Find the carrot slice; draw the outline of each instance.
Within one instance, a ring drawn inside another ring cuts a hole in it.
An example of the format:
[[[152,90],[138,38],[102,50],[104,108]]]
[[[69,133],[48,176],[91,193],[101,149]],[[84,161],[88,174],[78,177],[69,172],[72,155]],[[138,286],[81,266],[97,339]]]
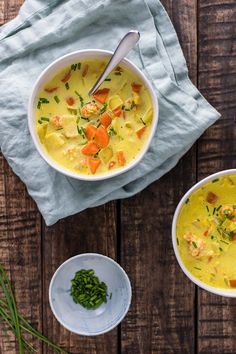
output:
[[[94,95],[93,95],[95,99],[99,102],[103,104],[103,102],[104,104],[106,100],[109,93],[110,89],[106,88],[102,88],[104,89],[97,90]]]
[[[132,90],[137,93],[139,93],[142,87],[142,85],[134,83],[132,83],[131,86],[132,86]]]
[[[68,82],[71,76],[71,70],[66,73],[65,74],[63,78],[60,80],[64,83]]]
[[[111,124],[112,120],[111,116],[108,114],[110,113],[104,112],[100,118],[100,121],[102,125],[106,128]]]
[[[81,152],[85,155],[92,155],[96,154],[99,150],[99,148],[97,144],[93,142],[90,142],[86,144],[81,150]]]
[[[229,279],[230,286],[235,288],[236,286],[236,279]]]
[[[113,110],[113,114],[118,117],[120,116],[122,111],[121,108],[122,107],[118,107]]]
[[[82,77],[85,77],[87,74],[89,66],[90,65],[86,64],[83,69],[82,73]]]
[[[96,133],[97,129],[96,127],[92,125],[88,125],[86,128],[85,134],[87,139],[90,140],[92,140],[94,137]]]
[[[125,159],[123,151],[118,151],[117,154],[117,158],[119,166],[124,166],[126,162],[126,159]]]
[[[218,196],[212,192],[208,192],[206,199],[207,202],[211,204],[217,203],[215,202],[218,200]]]
[[[57,87],[54,87],[50,88],[45,88],[44,91],[48,93],[56,92],[55,91],[59,88]]]
[[[71,96],[70,96],[66,98],[66,101],[69,106],[73,106],[75,104],[76,100]]]
[[[98,158],[94,158],[90,157],[89,159],[88,157],[88,163],[90,170],[92,174],[95,174],[97,169],[99,166],[101,162],[102,161]]]
[[[146,127],[142,127],[142,128],[136,131],[136,134],[139,139],[141,139],[141,138],[145,131]]]
[[[101,126],[97,129],[94,139],[94,140],[98,146],[103,147],[101,148],[105,148],[108,145],[109,141],[109,136],[105,128]]]

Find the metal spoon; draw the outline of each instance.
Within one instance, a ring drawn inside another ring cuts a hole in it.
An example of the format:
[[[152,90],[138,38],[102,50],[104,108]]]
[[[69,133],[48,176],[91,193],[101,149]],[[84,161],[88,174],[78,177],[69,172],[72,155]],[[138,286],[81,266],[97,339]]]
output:
[[[140,34],[139,32],[135,30],[131,30],[125,35],[119,43],[115,51],[107,65],[102,73],[94,85],[90,90],[88,94],[90,96],[94,94],[94,93],[106,78],[109,74],[120,62],[136,44],[139,40],[140,38]]]

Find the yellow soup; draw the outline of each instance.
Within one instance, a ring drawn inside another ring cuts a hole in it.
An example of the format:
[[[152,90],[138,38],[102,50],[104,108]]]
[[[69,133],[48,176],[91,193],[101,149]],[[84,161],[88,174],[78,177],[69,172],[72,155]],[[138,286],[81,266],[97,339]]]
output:
[[[229,175],[222,177],[216,178],[204,184],[192,193],[183,206],[179,214],[177,222],[177,244],[181,258],[188,270],[197,278],[210,286],[229,289],[236,288],[236,175]]]
[[[47,152],[57,163],[74,172],[87,175],[105,173],[126,166],[136,158],[149,136],[152,122],[153,114],[150,96],[146,88],[138,78],[125,68],[118,66],[108,77],[92,97],[87,96],[89,91],[106,65],[104,61],[95,60],[72,64],[59,73],[44,86],[38,97],[36,111],[37,123],[37,130],[40,140]]]

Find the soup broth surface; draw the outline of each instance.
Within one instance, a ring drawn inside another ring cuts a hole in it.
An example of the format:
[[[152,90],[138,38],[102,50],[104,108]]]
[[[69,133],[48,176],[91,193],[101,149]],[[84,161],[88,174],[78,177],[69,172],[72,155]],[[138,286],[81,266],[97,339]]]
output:
[[[37,99],[36,106],[36,118],[37,130],[40,141],[51,158],[64,167],[76,173],[89,175],[105,173],[117,169],[121,169],[133,161],[141,151],[150,133],[153,115],[151,100],[149,93],[139,78],[122,66],[118,66],[114,69],[92,97],[87,96],[89,91],[105,67],[106,61],[93,60],[84,62],[75,63],[60,72],[44,86]]]
[[[236,288],[236,175],[228,175],[222,177],[216,178],[206,183],[193,192],[185,202],[179,214],[177,222],[177,244],[181,258],[188,270],[197,278],[210,286],[229,289]]]

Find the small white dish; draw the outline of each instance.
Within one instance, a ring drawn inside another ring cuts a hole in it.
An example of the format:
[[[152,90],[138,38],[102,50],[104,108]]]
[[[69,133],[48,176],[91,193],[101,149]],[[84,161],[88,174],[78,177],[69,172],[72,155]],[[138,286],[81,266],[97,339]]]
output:
[[[61,57],[54,61],[41,73],[33,87],[32,93],[29,100],[28,107],[28,124],[30,133],[36,148],[43,159],[53,168],[67,176],[82,180],[91,181],[95,181],[102,180],[116,176],[125,173],[139,163],[147,151],[156,130],[159,114],[159,107],[156,95],[151,84],[139,68],[129,60],[125,58],[121,62],[122,65],[137,76],[143,83],[143,84],[147,89],[151,98],[153,110],[153,117],[151,129],[149,136],[144,146],[136,157],[132,162],[121,168],[101,174],[95,175],[87,175],[74,172],[64,167],[51,158],[47,153],[40,141],[37,133],[36,126],[35,110],[37,97],[45,84],[56,75],[59,71],[75,62],[78,62],[82,60],[105,59],[109,59],[113,53],[109,51],[93,49],[84,50],[76,51]]]
[[[179,214],[182,207],[186,201],[194,191],[207,182],[223,176],[228,175],[236,174],[236,169],[231,169],[229,170],[224,170],[211,175],[205,178],[196,184],[191,188],[185,194],[180,201],[175,211],[172,224],[172,241],[175,255],[180,266],[182,270],[189,279],[198,286],[205,290],[218,295],[228,297],[236,297],[236,289],[229,290],[210,286],[196,278],[186,267],[181,258],[177,244],[176,227]]]
[[[51,280],[49,288],[49,300],[52,311],[57,320],[67,329],[74,333],[87,336],[96,336],[108,332],[117,326],[123,319],[127,313],[131,302],[132,293],[129,279],[127,275],[120,265],[110,258],[96,253],[79,254],[71,258],[64,262],[55,272]],[[75,304],[70,294],[71,280],[80,269],[93,269],[100,280],[106,283],[108,290],[107,303],[103,303],[100,307],[94,310],[87,310],[79,304]],[[110,300],[110,293],[112,295]]]

